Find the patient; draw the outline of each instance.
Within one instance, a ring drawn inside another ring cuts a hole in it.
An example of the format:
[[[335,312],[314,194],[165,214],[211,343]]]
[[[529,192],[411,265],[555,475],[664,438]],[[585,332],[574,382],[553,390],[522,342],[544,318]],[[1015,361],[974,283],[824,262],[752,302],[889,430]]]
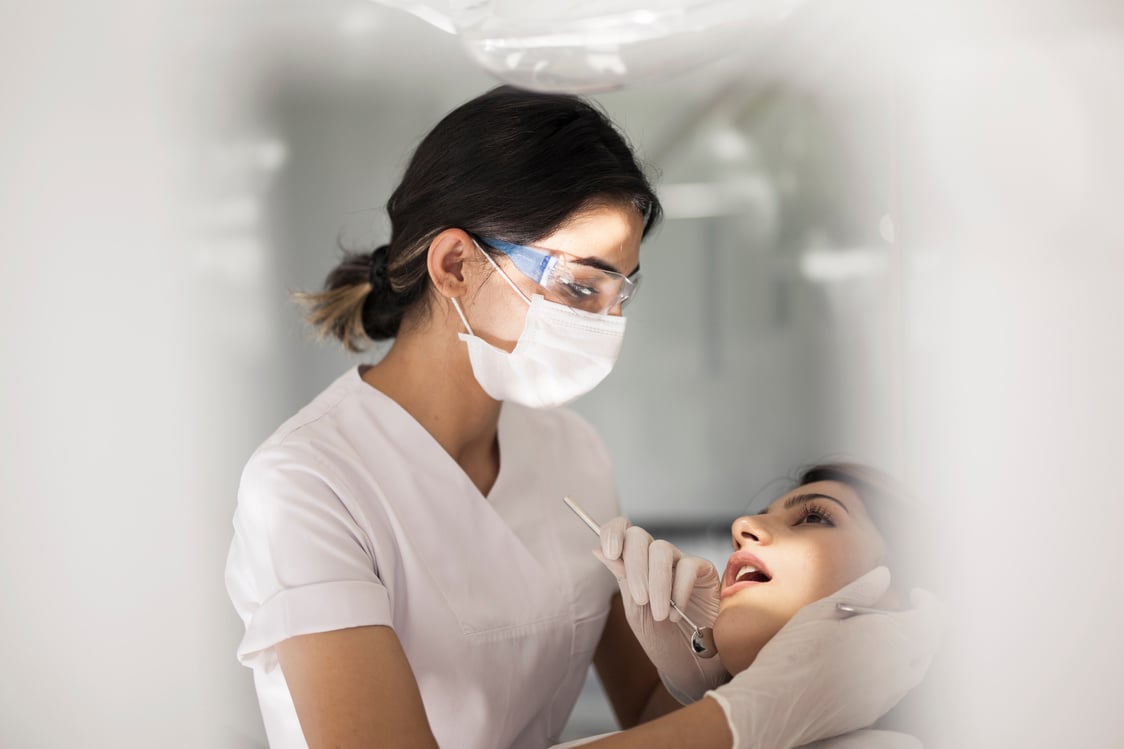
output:
[[[672,712],[682,703],[695,708],[713,699],[722,706],[736,747],[797,746],[827,738],[815,746],[916,747],[921,743],[906,734],[861,729],[871,725],[920,680],[937,639],[934,606],[930,595],[918,590],[913,597],[914,610],[891,614],[865,614],[843,624],[837,601],[893,610],[910,608],[909,598],[901,594],[917,584],[913,554],[921,539],[903,491],[890,477],[868,466],[840,463],[818,465],[801,472],[793,488],[756,514],[739,517],[730,526],[734,550],[722,575],[709,561],[687,555],[619,517],[603,524],[600,558],[618,579],[630,626],[663,680],[653,691],[646,718],[666,716],[645,731],[651,737],[661,722],[673,731]],[[924,664],[908,685],[878,663],[882,649],[901,646],[903,638],[917,640]],[[719,657],[708,660],[695,657],[685,645],[691,629],[668,607],[670,597],[700,626],[713,626]],[[780,648],[822,653],[826,671],[807,668],[810,684],[792,684],[801,677],[788,667],[788,653],[762,655]],[[818,695],[800,710],[787,696],[803,691]],[[609,740],[604,746],[633,746],[626,738],[644,725]],[[786,695],[784,700],[766,700],[762,685]],[[852,627],[863,627],[865,637],[841,638]],[[863,689],[888,692],[869,702]],[[740,680],[754,680],[750,689],[735,690]],[[830,653],[835,645],[850,647],[853,653]],[[882,567],[888,567],[894,580],[891,585]]]
[[[721,580],[720,606],[713,630],[723,664],[733,674],[750,666],[763,646],[805,605],[828,596],[880,565],[890,568],[894,586],[875,606],[897,609],[905,602],[899,593],[917,585],[917,559],[901,552],[906,549],[916,552],[921,540],[910,518],[916,511],[906,504],[904,493],[891,478],[873,468],[856,464],[824,464],[803,471],[792,489],[758,513],[737,518],[730,527],[734,549]]]

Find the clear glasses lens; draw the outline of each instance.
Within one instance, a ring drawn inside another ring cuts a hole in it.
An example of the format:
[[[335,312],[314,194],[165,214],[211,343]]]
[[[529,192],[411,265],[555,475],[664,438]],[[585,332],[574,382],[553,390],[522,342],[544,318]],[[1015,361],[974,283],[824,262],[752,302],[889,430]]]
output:
[[[506,254],[520,272],[544,288],[551,300],[578,309],[599,314],[606,314],[634,294],[639,280],[639,275],[631,279],[622,274],[605,270],[573,261],[563,255],[491,239],[483,239],[485,243]]]
[[[558,302],[587,311],[604,314],[631,296],[636,283],[620,274],[561,259],[554,269],[546,283],[542,284],[555,298]]]

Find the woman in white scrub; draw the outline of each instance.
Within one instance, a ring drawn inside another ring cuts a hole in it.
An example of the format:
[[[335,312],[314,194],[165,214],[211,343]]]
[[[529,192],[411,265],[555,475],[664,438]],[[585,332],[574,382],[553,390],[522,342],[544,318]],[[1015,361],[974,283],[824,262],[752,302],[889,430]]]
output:
[[[253,672],[269,743],[275,749],[331,747],[447,747],[457,749],[543,748],[558,740],[592,660],[623,728],[676,706],[628,625],[613,579],[591,554],[589,534],[560,501],[570,494],[598,518],[620,515],[607,451],[587,422],[560,407],[597,385],[612,369],[626,324],[621,310],[639,282],[639,244],[661,217],[658,201],[623,138],[601,112],[577,97],[528,93],[502,86],[453,110],[420,142],[387,206],[392,228],[389,243],[370,253],[348,254],[328,276],[324,291],[302,295],[312,324],[356,352],[372,341],[395,341],[379,363],[351,368],[284,424],[254,452],[243,472],[227,569],[227,590],[246,627],[237,655]],[[685,708],[682,729],[714,736],[714,746],[732,745],[725,714],[712,699]],[[724,688],[736,707],[740,699],[736,679]],[[830,723],[825,736],[858,727]]]
[[[631,636],[622,616],[607,625],[615,585],[591,554],[587,529],[575,523],[560,498],[570,493],[605,518],[620,514],[612,470],[602,443],[586,421],[559,406],[587,392],[611,371],[624,331],[623,305],[637,286],[640,240],[660,219],[660,205],[625,141],[599,111],[574,97],[536,95],[502,87],[455,109],[420,143],[387,207],[393,229],[389,243],[368,254],[349,255],[329,274],[324,291],[303,296],[316,327],[357,351],[370,340],[395,340],[379,363],[349,370],[275,432],[252,456],[243,473],[227,570],[228,591],[247,628],[237,655],[253,671],[267,734],[272,747],[437,744],[450,747],[543,747],[553,743],[565,724],[599,644]],[[626,654],[602,647],[598,663],[620,660],[613,698],[626,725],[640,719]]]

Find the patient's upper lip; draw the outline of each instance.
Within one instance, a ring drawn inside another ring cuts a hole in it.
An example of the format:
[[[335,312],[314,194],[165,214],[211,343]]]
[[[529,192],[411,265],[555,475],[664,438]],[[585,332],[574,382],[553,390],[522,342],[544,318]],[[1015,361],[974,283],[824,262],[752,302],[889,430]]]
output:
[[[742,550],[732,553],[728,561],[723,581],[723,588],[728,587],[734,583],[738,572],[742,567],[751,566],[763,573],[771,579],[772,576],[761,560],[747,551]]]

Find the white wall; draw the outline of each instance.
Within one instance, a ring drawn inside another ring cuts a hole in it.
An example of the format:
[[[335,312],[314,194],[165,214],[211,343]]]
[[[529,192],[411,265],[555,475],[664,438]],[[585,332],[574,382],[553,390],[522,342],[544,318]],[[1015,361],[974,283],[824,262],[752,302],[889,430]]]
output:
[[[247,711],[246,688],[231,658],[232,623],[221,582],[235,464],[226,453],[240,430],[213,408],[231,406],[224,388],[232,377],[220,352],[199,336],[199,318],[210,313],[195,278],[194,198],[187,186],[202,151],[190,17],[174,4],[113,3],[5,4],[0,29],[0,98],[4,111],[0,147],[0,237],[2,342],[0,523],[0,747],[254,746],[260,720]]]
[[[1124,230],[1118,206],[1124,194],[1124,109],[1116,93],[1124,82],[1124,45],[1118,27],[1066,29],[1064,14],[1048,36],[1012,31],[993,35],[990,46],[944,45],[915,78],[906,138],[915,157],[907,184],[907,208],[916,218],[908,279],[911,303],[908,336],[913,474],[938,511],[933,537],[944,552],[940,561],[943,595],[950,611],[948,647],[939,678],[942,698],[931,707],[949,746],[1116,747],[1124,740],[1124,722],[1119,713],[1124,621],[1120,572],[1124,557],[1117,533],[1124,518],[1124,490],[1116,472],[1122,455],[1124,341],[1119,328],[1124,308]]]

